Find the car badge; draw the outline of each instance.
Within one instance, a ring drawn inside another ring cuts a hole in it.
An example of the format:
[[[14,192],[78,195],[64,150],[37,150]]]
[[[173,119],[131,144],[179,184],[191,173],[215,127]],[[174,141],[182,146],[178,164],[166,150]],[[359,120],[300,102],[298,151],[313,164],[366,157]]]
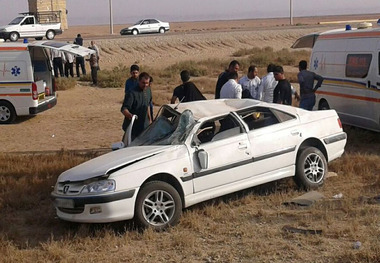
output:
[[[66,194],[67,193],[69,189],[69,185],[65,185],[63,188],[63,193]]]

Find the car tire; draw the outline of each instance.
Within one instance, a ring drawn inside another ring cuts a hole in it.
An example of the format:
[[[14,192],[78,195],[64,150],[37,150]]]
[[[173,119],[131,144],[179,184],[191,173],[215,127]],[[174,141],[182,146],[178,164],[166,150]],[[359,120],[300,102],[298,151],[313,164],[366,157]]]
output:
[[[10,41],[12,42],[16,42],[19,38],[19,34],[16,32],[11,32],[9,36]]]
[[[165,30],[162,26],[159,30],[159,33],[163,34],[164,32],[165,34]]]
[[[319,105],[318,109],[321,110],[329,110],[330,108],[330,107],[327,101],[326,100],[322,100],[319,104]]]
[[[295,182],[301,189],[308,190],[318,189],[317,188],[323,185],[326,176],[328,172],[328,168],[326,159],[323,153],[318,149],[314,147],[305,147],[299,152],[296,162],[296,167]]]
[[[39,40],[38,41],[43,39],[43,37],[36,37],[35,40]]]
[[[0,101],[0,124],[7,124],[11,123],[15,120],[16,116],[16,113],[14,108],[13,105],[6,101]]]
[[[132,32],[133,35],[138,35],[138,33],[139,33],[137,29],[133,29]]]
[[[49,40],[53,40],[55,36],[55,32],[52,30],[48,30],[46,33],[46,38]]]
[[[152,181],[143,185],[138,194],[135,207],[135,220],[138,225],[144,228],[148,228],[150,227],[157,231],[162,231],[169,227],[177,224],[180,218],[182,211],[182,202],[179,194],[175,188],[169,184],[161,181]]]

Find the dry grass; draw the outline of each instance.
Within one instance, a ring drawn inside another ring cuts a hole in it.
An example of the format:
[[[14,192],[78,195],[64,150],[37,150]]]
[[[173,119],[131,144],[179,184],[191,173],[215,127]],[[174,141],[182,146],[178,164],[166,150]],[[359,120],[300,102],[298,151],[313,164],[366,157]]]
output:
[[[378,134],[346,127],[349,138],[347,152],[343,157],[330,164],[330,171],[336,172],[338,176],[328,178],[323,188],[318,191],[327,197],[308,208],[303,208],[281,205],[285,201],[304,193],[297,190],[291,179],[285,180],[233,194],[194,206],[184,211],[180,224],[163,233],[157,233],[150,230],[142,231],[135,229],[132,222],[93,225],[68,223],[56,219],[50,196],[51,188],[59,174],[65,170],[97,155],[93,153],[82,154],[63,151],[55,154],[35,155],[0,155],[0,209],[2,213],[0,220],[0,246],[1,262],[186,262],[380,262],[380,203],[373,198],[380,195],[380,140]],[[284,225],[305,229],[323,230],[321,235],[291,233],[283,230]],[[341,192],[344,198],[336,200],[330,197]],[[354,241],[362,242],[360,249],[353,249]]]
[[[76,79],[72,78],[57,78],[55,79],[56,83],[57,91],[64,90],[72,89],[77,83]]]

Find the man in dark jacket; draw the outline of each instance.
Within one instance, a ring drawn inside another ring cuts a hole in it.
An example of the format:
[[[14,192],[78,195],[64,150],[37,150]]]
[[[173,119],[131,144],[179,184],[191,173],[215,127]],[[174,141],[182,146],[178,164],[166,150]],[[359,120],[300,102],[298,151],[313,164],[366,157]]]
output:
[[[206,99],[199,90],[193,82],[189,81],[190,79],[190,75],[189,71],[185,70],[183,70],[180,74],[183,84],[179,86],[174,89],[172,98],[171,99],[171,104],[175,103],[177,97],[180,102],[187,102],[200,100],[204,100]]]
[[[292,105],[292,90],[290,82],[285,78],[284,71],[282,66],[275,66],[274,71],[273,71],[275,79],[278,83],[275,88],[273,94],[273,103],[283,104],[288,105]]]
[[[121,109],[121,111],[125,118],[123,123],[122,128],[125,132],[131,122],[133,115],[137,116],[132,128],[132,140],[140,134],[151,122],[151,117],[150,113],[149,106],[151,99],[151,95],[149,88],[150,74],[144,72],[139,75],[139,81],[138,86],[134,89],[126,93],[124,99]]]

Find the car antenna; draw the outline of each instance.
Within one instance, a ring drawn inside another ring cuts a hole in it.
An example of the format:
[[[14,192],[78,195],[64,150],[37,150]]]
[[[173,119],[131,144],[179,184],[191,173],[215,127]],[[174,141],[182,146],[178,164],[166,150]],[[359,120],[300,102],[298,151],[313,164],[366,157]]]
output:
[[[179,105],[180,105],[183,100],[184,100],[185,96],[184,96],[174,108],[174,110],[177,110]]]

